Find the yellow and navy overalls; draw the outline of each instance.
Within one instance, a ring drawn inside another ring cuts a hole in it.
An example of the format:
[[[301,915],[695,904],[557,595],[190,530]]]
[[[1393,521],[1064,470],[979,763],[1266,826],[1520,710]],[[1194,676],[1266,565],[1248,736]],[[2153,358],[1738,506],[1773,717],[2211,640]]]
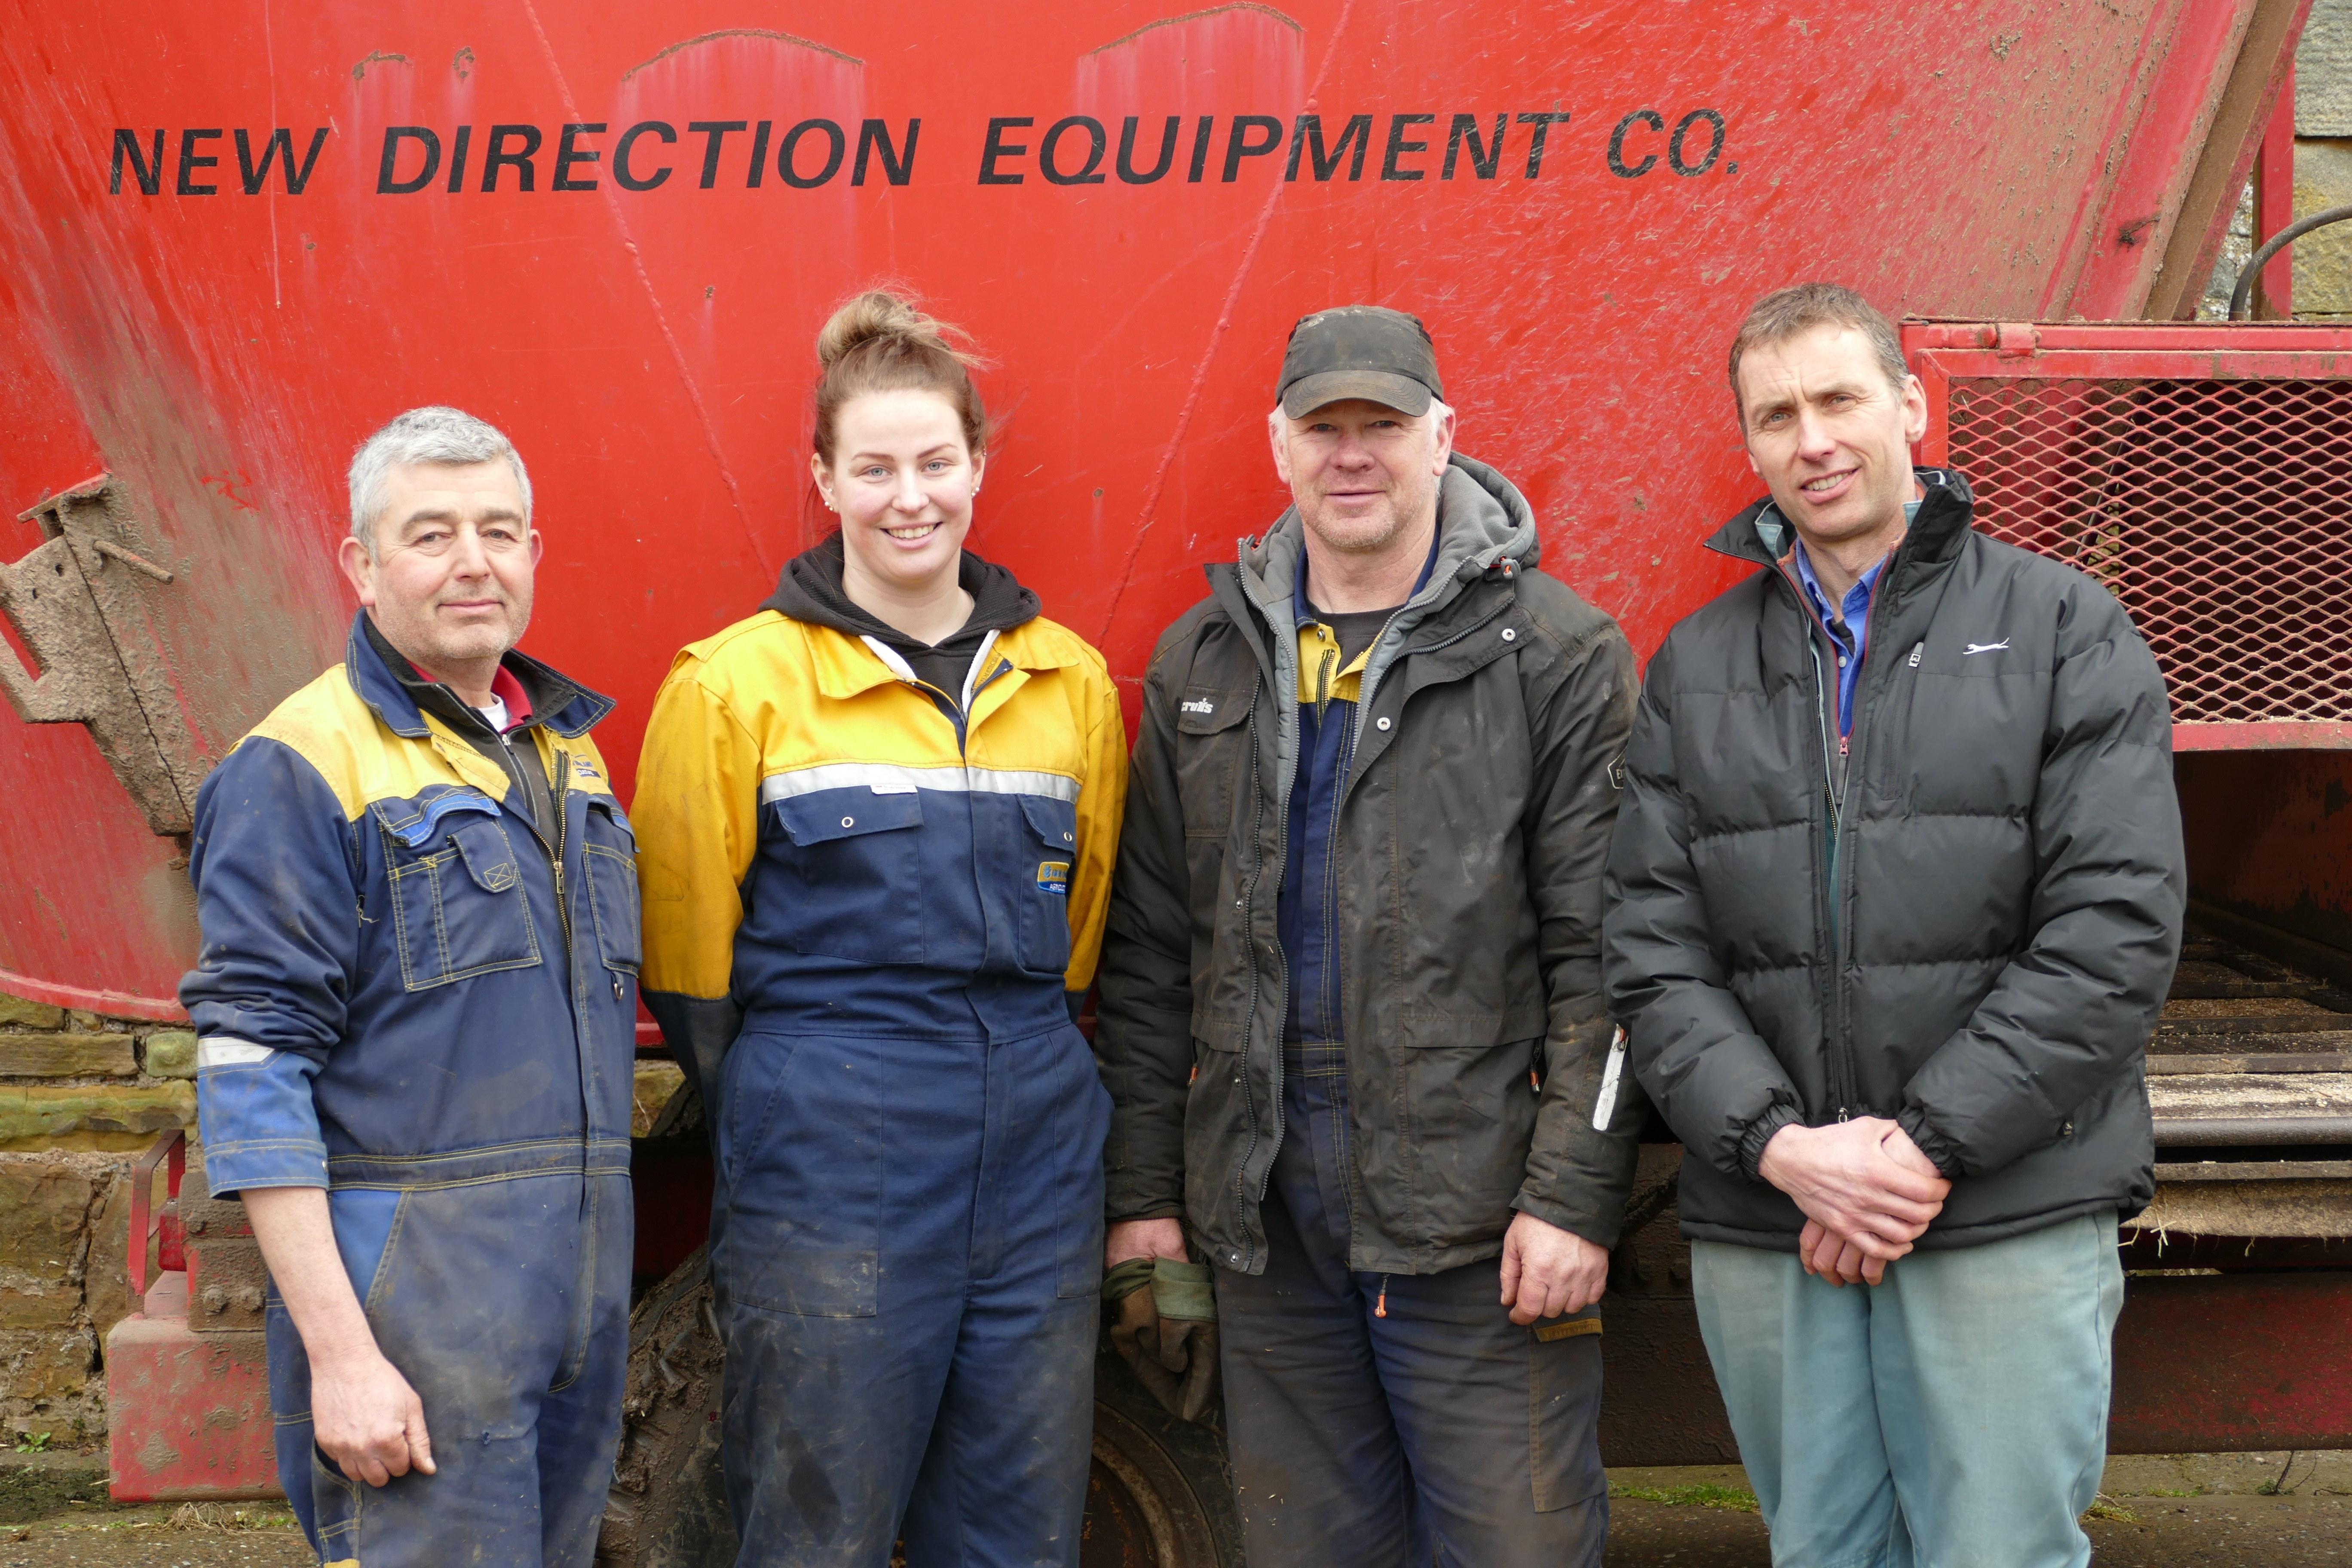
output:
[[[499,675],[509,708],[535,706],[505,743],[550,782],[553,843],[542,837],[526,790],[438,714],[425,711],[367,637],[363,613],[340,664],[287,700],[213,771],[199,794],[191,854],[204,945],[180,992],[199,1033],[199,1106],[208,1184],[216,1196],[270,1185],[326,1187],[338,1249],[382,1351],[420,1395],[438,1473],[411,1473],[379,1489],[340,1474],[314,1448],[304,1347],[273,1287],[265,1319],[280,1480],[321,1560],[373,1568],[588,1568],[612,1475],[625,1367],[633,1223],[628,1170],[639,920],[631,831],[588,732],[612,702],[512,652]]]
[[[1117,697],[1099,654],[1063,627],[1034,618],[985,639],[960,694],[937,691],[882,643],[765,610],[681,652],[656,703],[635,798],[646,899],[646,984],[661,1016],[741,1018],[709,1093],[718,1169],[711,1258],[727,1344],[723,1436],[728,1489],[746,1564],[883,1568],[902,1529],[910,1563],[1076,1564],[1088,1471],[1108,1100],[1069,1002],[1092,984],[1123,802],[1127,754]]]

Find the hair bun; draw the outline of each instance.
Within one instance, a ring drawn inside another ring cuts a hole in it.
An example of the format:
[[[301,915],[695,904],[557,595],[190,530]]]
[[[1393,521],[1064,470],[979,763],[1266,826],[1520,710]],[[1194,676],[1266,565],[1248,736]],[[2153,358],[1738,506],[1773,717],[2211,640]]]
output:
[[[893,340],[896,343],[936,350],[969,363],[970,358],[954,340],[962,334],[920,310],[912,297],[886,287],[863,291],[841,305],[827,321],[818,335],[817,353],[821,366],[829,370],[861,346],[877,340]]]

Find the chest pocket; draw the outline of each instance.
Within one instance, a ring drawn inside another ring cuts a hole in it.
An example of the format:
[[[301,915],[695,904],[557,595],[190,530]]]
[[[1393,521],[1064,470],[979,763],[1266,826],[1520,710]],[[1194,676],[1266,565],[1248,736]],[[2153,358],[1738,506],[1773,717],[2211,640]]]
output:
[[[494,805],[487,797],[461,792],[437,796],[420,810],[408,801],[376,802],[370,807],[383,834],[394,927],[404,988],[416,992],[495,971],[532,966],[542,960],[517,853]]]
[[[1019,797],[1023,829],[1019,837],[1023,853],[1014,869],[1021,966],[1027,971],[1060,974],[1067,968],[1070,953],[1068,892],[1076,867],[1076,803],[1024,795]]]
[[[1236,791],[1246,766],[1250,732],[1244,723],[1255,701],[1255,689],[1234,689],[1188,688],[1180,699],[1176,716],[1175,766],[1187,837],[1223,837],[1231,827]]]
[[[780,865],[783,909],[763,911],[794,952],[877,963],[915,963],[924,956],[921,847],[923,809],[919,793],[879,794],[852,787],[782,799],[771,805],[785,842],[770,841],[768,852]]]
[[[642,961],[641,915],[633,830],[616,803],[593,797],[587,805],[583,861],[601,955],[606,967],[635,975]]]

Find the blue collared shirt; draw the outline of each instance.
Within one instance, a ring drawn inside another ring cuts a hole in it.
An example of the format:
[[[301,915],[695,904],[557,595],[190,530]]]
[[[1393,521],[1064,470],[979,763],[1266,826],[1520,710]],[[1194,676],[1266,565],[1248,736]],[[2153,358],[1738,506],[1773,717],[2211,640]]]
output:
[[[1841,736],[1851,736],[1853,704],[1866,644],[1869,606],[1877,583],[1893,553],[1892,550],[1864,572],[1834,611],[1811,566],[1804,545],[1799,539],[1792,550],[1797,574],[1837,650],[1839,724]],[[1920,502],[1906,503],[1906,521],[1915,517]]]

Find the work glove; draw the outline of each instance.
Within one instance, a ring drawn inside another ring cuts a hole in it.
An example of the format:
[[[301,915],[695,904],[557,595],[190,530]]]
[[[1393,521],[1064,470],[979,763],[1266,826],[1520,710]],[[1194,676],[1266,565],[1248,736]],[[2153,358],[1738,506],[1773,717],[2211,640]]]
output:
[[[1160,1258],[1136,1258],[1119,1264],[1106,1275],[1102,1294],[1114,1311],[1109,1331],[1112,1346],[1164,1408],[1186,1421],[1199,1421],[1215,1400],[1219,1375],[1219,1340],[1210,1266]]]

